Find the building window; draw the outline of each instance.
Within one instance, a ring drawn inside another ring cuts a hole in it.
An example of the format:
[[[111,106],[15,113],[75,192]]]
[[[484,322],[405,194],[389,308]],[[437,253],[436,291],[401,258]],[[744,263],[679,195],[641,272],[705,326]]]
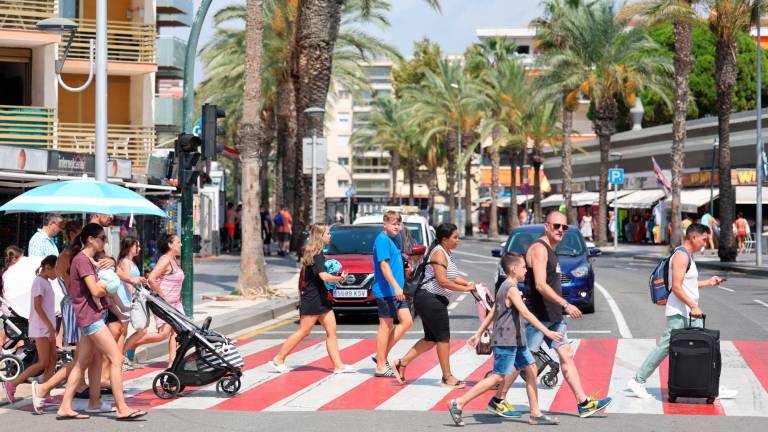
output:
[[[60,12],[60,16],[64,18],[79,18],[79,0],[60,0],[59,5]]]
[[[338,180],[338,188],[343,189],[347,189],[349,185],[349,181],[347,180]]]
[[[351,94],[350,91],[346,90],[339,90],[338,93],[338,99],[346,99],[350,98]]]
[[[342,127],[346,127],[349,125],[351,118],[351,114],[347,112],[341,112],[337,114],[337,121],[339,126]]]
[[[349,165],[349,158],[344,157],[340,157],[339,159],[338,157],[338,164],[341,166],[345,167]]]

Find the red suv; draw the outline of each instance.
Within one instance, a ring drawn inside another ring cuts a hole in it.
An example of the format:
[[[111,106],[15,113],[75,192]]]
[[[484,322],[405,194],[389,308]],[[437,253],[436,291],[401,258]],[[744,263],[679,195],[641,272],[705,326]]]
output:
[[[344,225],[331,226],[331,240],[324,250],[325,258],[338,260],[342,265],[342,269],[348,272],[347,282],[337,284],[335,292],[328,291],[328,297],[334,304],[334,310],[342,313],[355,312],[375,312],[377,308],[372,289],[374,275],[373,248],[376,236],[382,232],[382,224]],[[402,256],[406,267],[406,277],[410,275],[410,270],[415,268],[421,262],[426,251],[426,246],[417,244],[408,230],[403,229],[395,240],[402,252]],[[304,275],[303,270],[300,274],[299,286],[301,286]]]

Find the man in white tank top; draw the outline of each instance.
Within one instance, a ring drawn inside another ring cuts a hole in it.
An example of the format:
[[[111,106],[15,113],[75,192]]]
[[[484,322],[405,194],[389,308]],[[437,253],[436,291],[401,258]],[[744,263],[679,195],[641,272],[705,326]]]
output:
[[[710,233],[709,227],[694,222],[687,228],[683,244],[684,250],[678,248],[673,254],[669,262],[669,276],[672,289],[665,310],[665,314],[667,322],[666,329],[657,346],[647,357],[633,378],[629,380],[627,385],[636,397],[644,399],[653,397],[645,388],[645,383],[648,378],[668,355],[671,330],[687,327],[689,314],[694,318],[691,325],[695,327],[701,327],[703,323],[701,319],[704,313],[698,304],[699,300],[699,289],[707,286],[718,287],[722,281],[719,276],[714,276],[708,279],[699,281],[697,268],[693,258],[693,254],[699,252],[708,244]],[[720,398],[735,397],[735,392],[720,388]]]

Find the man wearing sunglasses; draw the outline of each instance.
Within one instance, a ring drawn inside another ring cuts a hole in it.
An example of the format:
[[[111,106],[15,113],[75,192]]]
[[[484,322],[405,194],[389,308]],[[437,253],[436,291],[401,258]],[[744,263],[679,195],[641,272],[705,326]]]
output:
[[[527,298],[530,310],[543,325],[553,331],[565,335],[561,341],[554,341],[544,337],[543,333],[528,323],[526,327],[526,335],[530,350],[538,350],[542,342],[546,341],[549,347],[555,350],[559,357],[564,378],[570,387],[578,404],[579,417],[588,417],[608,407],[612,400],[608,396],[604,399],[591,399],[584,391],[573,358],[573,351],[566,333],[567,325],[563,315],[569,315],[576,320],[583,316],[578,308],[568,303],[562,296],[559,260],[555,250],[568,228],[566,216],[558,211],[552,211],[547,217],[544,227],[544,235],[532,243],[526,254],[526,265],[528,269],[525,282]]]

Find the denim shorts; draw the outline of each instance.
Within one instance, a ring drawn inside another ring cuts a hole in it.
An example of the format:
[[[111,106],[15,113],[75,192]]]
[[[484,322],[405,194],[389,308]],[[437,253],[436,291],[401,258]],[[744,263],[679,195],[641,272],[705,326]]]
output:
[[[562,340],[558,342],[545,337],[544,334],[529,323],[526,323],[526,338],[529,347],[534,350],[538,350],[541,346],[542,342],[546,342],[549,348],[556,349],[560,346],[568,344],[571,342],[567,337],[567,322],[564,320],[554,322],[541,322],[541,324],[553,332],[562,333],[564,336]]]
[[[515,369],[520,370],[527,366],[536,363],[527,346],[493,346],[493,353],[494,358],[493,367],[493,373],[499,375],[510,375]]]
[[[79,327],[79,329],[81,336],[89,336],[94,334],[100,329],[106,325],[105,318],[106,320],[106,314],[100,319],[99,319],[93,323],[88,325],[84,327]]]
[[[376,298],[378,313],[379,318],[393,318],[397,317],[398,309],[409,309],[408,301],[400,301],[393,297],[385,297],[383,298]]]

